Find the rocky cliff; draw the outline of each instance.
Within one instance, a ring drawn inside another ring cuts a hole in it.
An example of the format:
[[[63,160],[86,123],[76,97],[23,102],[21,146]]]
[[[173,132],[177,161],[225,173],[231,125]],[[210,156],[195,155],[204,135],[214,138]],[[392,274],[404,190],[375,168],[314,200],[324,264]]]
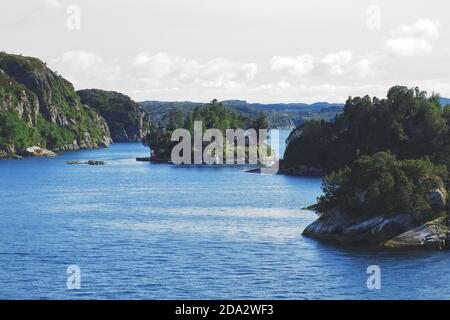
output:
[[[18,153],[23,153],[27,147],[36,146],[58,150],[68,150],[84,148],[94,148],[107,146],[112,142],[106,121],[94,110],[82,104],[71,83],[48,68],[44,62],[35,58],[9,54],[2,52],[0,56],[0,157],[5,157]]]
[[[118,142],[124,142],[141,141],[149,131],[150,121],[148,114],[135,102],[127,96],[117,92],[109,91],[105,91],[97,89],[78,90],[77,92],[81,99],[82,103],[96,110],[100,115],[106,119],[113,141]]]

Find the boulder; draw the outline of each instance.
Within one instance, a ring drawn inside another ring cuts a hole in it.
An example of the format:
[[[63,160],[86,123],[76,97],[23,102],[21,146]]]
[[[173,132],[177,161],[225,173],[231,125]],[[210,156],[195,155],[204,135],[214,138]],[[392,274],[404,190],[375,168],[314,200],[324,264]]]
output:
[[[351,225],[353,221],[347,216],[343,214],[337,209],[333,209],[325,212],[321,214],[319,218],[313,223],[306,227],[302,234],[305,236],[326,240],[336,240],[340,241],[342,238],[342,234],[347,227]]]
[[[378,244],[386,241],[402,233],[412,229],[414,225],[413,221],[410,215],[406,214],[401,214],[390,217],[378,216],[369,219],[361,220],[356,220],[349,217],[336,210],[330,210],[322,215],[304,230],[303,235],[324,240],[332,240],[340,242],[355,243],[365,243]]]
[[[37,146],[33,146],[26,149],[24,154],[27,156],[46,157],[52,157],[56,156],[56,153],[53,152],[44,148],[42,148]]]
[[[379,243],[390,239],[395,236],[413,228],[414,224],[410,215],[406,214],[401,214],[390,217],[386,217],[380,216],[367,220],[355,225],[351,226],[344,230],[343,237],[352,242],[360,242]]]
[[[446,206],[447,199],[447,195],[445,190],[437,189],[428,194],[428,200],[431,206],[434,211],[444,211]]]
[[[448,237],[448,229],[445,224],[445,220],[446,219],[442,218],[422,225],[416,228],[409,231],[403,233],[395,237],[383,244],[385,247],[394,248],[425,248],[436,249],[440,250],[445,249]]]

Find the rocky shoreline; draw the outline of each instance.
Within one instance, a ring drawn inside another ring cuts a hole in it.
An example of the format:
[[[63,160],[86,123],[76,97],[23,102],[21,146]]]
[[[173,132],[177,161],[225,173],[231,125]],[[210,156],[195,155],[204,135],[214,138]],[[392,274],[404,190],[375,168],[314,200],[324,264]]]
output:
[[[302,235],[316,239],[343,244],[361,244],[372,245],[386,248],[405,249],[429,249],[442,250],[447,249],[450,244],[448,241],[449,236],[448,221],[448,217],[444,214],[436,218],[424,223],[415,223],[410,214],[403,214],[387,217],[382,215],[366,219],[355,219],[336,210],[332,210],[320,214],[319,218],[311,224],[303,231]]]

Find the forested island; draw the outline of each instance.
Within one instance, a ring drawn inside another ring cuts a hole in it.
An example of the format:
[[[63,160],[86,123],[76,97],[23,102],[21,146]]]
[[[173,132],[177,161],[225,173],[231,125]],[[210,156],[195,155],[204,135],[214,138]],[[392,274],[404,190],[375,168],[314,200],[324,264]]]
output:
[[[153,126],[145,138],[144,142],[152,151],[151,161],[156,162],[171,162],[171,156],[172,150],[179,142],[172,139],[173,132],[178,129],[185,129],[189,133],[191,137],[194,137],[194,122],[200,122],[202,133],[209,129],[217,129],[221,134],[223,138],[222,144],[223,154],[221,154],[221,159],[217,159],[218,163],[224,164],[227,151],[233,153],[234,159],[239,151],[235,141],[227,141],[226,134],[227,129],[242,130],[254,129],[256,134],[255,140],[259,138],[257,135],[260,129],[266,130],[269,126],[267,118],[265,114],[261,113],[254,119],[241,115],[225,107],[223,103],[215,99],[209,103],[202,106],[198,106],[192,111],[186,113],[181,110],[170,111],[160,121],[158,126]],[[254,145],[256,149],[259,159],[270,157],[271,150],[264,141],[255,141]],[[243,149],[247,163],[252,146],[248,144]],[[203,152],[210,142],[202,141],[201,151]],[[195,150],[194,141],[192,141],[191,146],[192,156]],[[263,148],[259,147],[264,143],[264,154],[262,154]]]
[[[284,162],[285,171],[292,173],[306,171],[311,168],[326,175],[323,181],[323,194],[314,208],[320,214],[319,219],[305,229],[304,235],[322,239],[343,242],[380,244],[390,247],[424,247],[443,248],[447,246],[448,228],[448,196],[450,157],[450,106],[441,107],[439,96],[435,95],[427,96],[426,92],[413,88],[397,86],[390,89],[385,99],[365,97],[349,98],[342,113],[332,122],[312,120],[296,128],[289,137]]]

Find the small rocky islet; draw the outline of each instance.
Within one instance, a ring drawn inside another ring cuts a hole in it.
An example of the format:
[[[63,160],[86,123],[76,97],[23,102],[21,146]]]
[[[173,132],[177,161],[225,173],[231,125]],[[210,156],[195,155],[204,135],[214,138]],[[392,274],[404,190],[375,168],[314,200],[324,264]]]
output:
[[[66,164],[73,165],[90,165],[95,166],[106,165],[106,162],[101,160],[89,160],[87,161],[67,161]]]

